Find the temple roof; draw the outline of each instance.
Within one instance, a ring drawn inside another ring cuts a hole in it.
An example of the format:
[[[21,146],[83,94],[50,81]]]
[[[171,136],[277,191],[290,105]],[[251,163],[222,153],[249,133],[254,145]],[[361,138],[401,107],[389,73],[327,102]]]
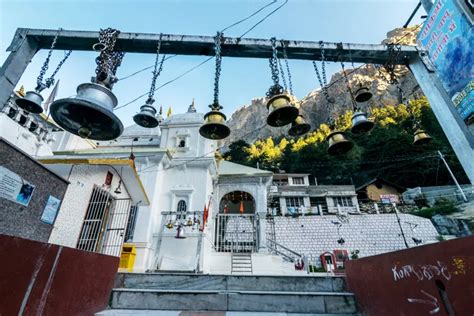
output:
[[[223,160],[218,163],[218,176],[231,176],[235,175],[250,176],[271,176],[273,173],[270,171],[254,168],[227,161]]]

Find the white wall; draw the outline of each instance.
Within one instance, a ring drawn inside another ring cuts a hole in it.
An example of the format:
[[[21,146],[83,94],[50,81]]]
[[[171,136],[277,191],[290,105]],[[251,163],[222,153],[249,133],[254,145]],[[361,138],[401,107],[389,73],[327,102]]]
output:
[[[52,151],[50,145],[46,142],[42,140],[39,136],[31,132],[26,128],[20,125],[9,117],[4,113],[0,111],[0,137],[2,137],[14,145],[28,154],[34,156],[45,156],[52,155]]]
[[[78,240],[93,188],[95,184],[100,186],[104,184],[108,170],[114,175],[110,186],[112,195],[116,195],[113,192],[118,185],[120,177],[112,168],[106,166],[94,165],[74,165],[69,177],[66,173],[65,177],[71,182],[62,201],[61,207],[55,222],[53,228],[49,241],[51,243],[75,248]],[[117,197],[126,198],[130,197],[124,185],[122,183],[122,193]]]

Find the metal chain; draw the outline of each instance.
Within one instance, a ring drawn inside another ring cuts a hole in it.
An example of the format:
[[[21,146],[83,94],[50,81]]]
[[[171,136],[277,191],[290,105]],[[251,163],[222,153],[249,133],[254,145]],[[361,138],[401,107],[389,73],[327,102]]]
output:
[[[156,81],[162,70],[164,60],[165,56],[162,57],[161,62],[159,62],[159,58],[162,41],[162,33],[160,33],[159,39],[157,45],[155,62],[154,67],[154,69],[152,73],[153,74],[150,89],[148,96],[148,101],[152,101],[154,96]]]
[[[279,81],[278,60],[276,45],[276,38],[272,37],[274,38],[271,38],[272,50],[272,56],[269,60],[269,65],[270,67],[273,84],[270,88],[266,94],[268,98],[269,97],[279,94],[283,93],[283,88],[279,83]]]
[[[284,41],[282,41],[283,51],[283,56],[286,67],[287,74],[288,78],[288,85],[290,93],[291,94],[293,95],[292,79],[290,70],[289,65],[287,51],[288,42]]]
[[[324,43],[321,41],[319,42],[321,54],[321,59],[322,77],[321,75],[318,68],[316,61],[313,61],[313,66],[314,68],[320,85],[326,100],[326,108],[328,113],[329,119],[329,124],[331,128],[335,124],[334,119],[332,111],[329,104],[333,103],[329,95],[327,85],[327,79],[325,65],[325,58]]]
[[[59,35],[63,28],[59,28],[54,38],[53,39],[52,43],[48,52],[48,54],[41,68],[39,76],[37,78],[37,85],[35,89],[37,92],[41,92],[43,90],[47,87],[45,83],[43,83],[43,77],[48,69],[51,56],[57,42]]]
[[[288,91],[288,86],[286,80],[285,72],[284,71],[281,63],[281,59],[280,58],[276,61],[278,61],[279,70],[281,74],[283,85],[285,91]]]
[[[354,69],[356,68],[353,61],[351,51],[350,45],[348,42],[347,45],[349,53],[349,59],[351,63],[352,68]],[[342,46],[342,43],[341,44]]]
[[[72,50],[68,50],[70,51],[65,52],[63,59],[61,60],[55,70],[50,77],[45,80],[45,86],[48,88],[52,86],[54,84],[55,80],[54,78],[62,66],[68,58],[72,52]]]
[[[214,39],[215,43],[215,59],[216,63],[215,64],[215,71],[214,92],[214,101],[212,105],[210,107],[214,110],[218,110],[222,108],[219,104],[219,82],[221,71],[221,63],[222,59],[221,54],[221,42],[223,38],[223,33],[221,32],[217,32],[217,34]]]
[[[395,72],[396,66],[400,56],[401,50],[401,45],[399,44],[388,44],[387,47],[388,52],[388,56],[387,61],[384,66],[383,66],[388,73],[389,77],[388,83],[392,84],[397,84],[398,82],[397,76]]]
[[[354,96],[351,88],[350,85],[346,72],[344,64],[341,59],[341,61],[340,61],[344,77],[346,86],[348,90],[350,95],[353,108],[354,112],[355,111],[358,109],[357,105],[355,101],[355,97]]]
[[[106,79],[109,74],[115,75],[117,69],[120,65],[124,54],[123,52],[114,51],[116,40],[121,31],[111,28],[101,29],[99,35],[99,41],[104,47],[100,54],[96,59],[97,68],[96,69],[97,81],[101,81]]]

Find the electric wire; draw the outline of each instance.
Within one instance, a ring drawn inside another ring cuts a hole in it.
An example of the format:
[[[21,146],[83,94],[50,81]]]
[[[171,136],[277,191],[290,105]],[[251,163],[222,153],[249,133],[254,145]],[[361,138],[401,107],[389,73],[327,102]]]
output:
[[[136,75],[146,70],[150,69],[154,67],[154,65],[152,65],[137,71],[133,73],[118,79],[118,81],[117,83],[127,79]],[[179,56],[176,54],[174,55],[172,55],[165,58],[164,61],[168,60],[177,56]]]
[[[277,0],[273,0],[256,11],[250,15],[228,26],[221,30],[221,32],[223,32],[249,19],[257,14],[266,8],[272,5],[277,2]]]
[[[208,62],[210,60],[214,58],[214,56],[212,56],[202,62],[179,75],[173,79],[160,86],[155,89],[155,91],[179,79],[187,74],[192,71]],[[282,8],[289,0],[285,0],[285,2],[267,15],[254,25],[238,38],[239,40],[253,29],[264,21],[269,17]],[[272,1],[274,2],[270,3],[259,9],[253,14],[244,19],[234,23],[231,25],[222,30],[226,30],[233,26],[239,24],[249,18],[252,17],[263,10],[265,8],[277,1]],[[114,110],[118,110],[127,106],[137,101],[147,95],[147,93],[141,95],[134,99],[122,105],[115,108]],[[148,69],[154,66],[150,66],[145,69],[140,70],[126,77],[121,79],[122,80],[130,77]],[[175,55],[168,58],[169,59],[177,55]]]

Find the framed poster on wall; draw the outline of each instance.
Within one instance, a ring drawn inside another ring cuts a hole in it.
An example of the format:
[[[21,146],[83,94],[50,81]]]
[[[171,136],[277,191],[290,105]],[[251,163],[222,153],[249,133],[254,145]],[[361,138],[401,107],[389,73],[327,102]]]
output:
[[[46,205],[44,209],[41,217],[41,221],[42,221],[49,224],[53,224],[57,215],[61,201],[55,197],[50,195],[47,201]]]

